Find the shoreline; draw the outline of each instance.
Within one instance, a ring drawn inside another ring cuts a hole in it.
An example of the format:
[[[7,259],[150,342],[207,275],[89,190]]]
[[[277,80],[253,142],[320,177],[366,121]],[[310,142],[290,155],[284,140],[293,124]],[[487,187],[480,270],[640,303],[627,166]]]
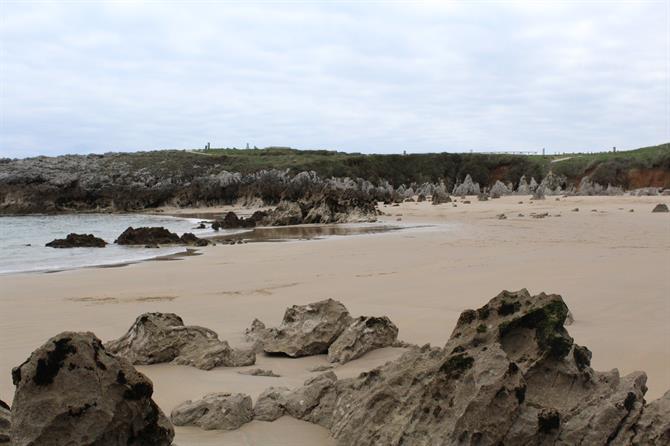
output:
[[[255,317],[272,327],[278,325],[286,308],[327,298],[339,299],[355,315],[386,315],[399,327],[401,341],[443,346],[463,309],[480,307],[503,289],[561,294],[573,313],[574,323],[567,328],[573,338],[593,352],[592,367],[597,370],[619,369],[622,375],[639,369],[648,372],[648,402],[670,389],[668,303],[667,265],[670,260],[670,214],[651,214],[651,210],[663,197],[573,197],[532,202],[526,197],[517,196],[466,204],[457,199],[455,204],[406,203],[380,208],[386,215],[379,218],[389,224],[402,217],[402,225],[438,225],[427,229],[386,232],[383,237],[333,237],[313,242],[239,244],[229,249],[207,249],[206,255],[192,256],[182,262],[142,262],[126,268],[90,268],[69,271],[65,274],[0,275],[0,311],[5,317],[0,320],[0,399],[10,400],[13,390],[9,372],[43,342],[62,331],[93,331],[103,341],[121,337],[139,314],[149,311],[175,312],[188,324],[211,328],[234,347],[244,345],[244,331]],[[167,364],[137,367],[153,381],[155,402],[167,413],[185,399],[198,399],[208,392],[233,391],[247,393],[255,400],[268,385],[295,387],[314,375],[309,369],[327,363],[325,356],[292,359],[258,355],[256,367],[274,370],[281,378],[257,377],[237,374],[240,368],[217,368],[206,372],[189,367]],[[205,431],[195,428],[177,428],[177,444],[269,444],[276,438],[291,444],[334,444],[325,429],[285,417],[273,423],[253,422],[234,432]],[[334,369],[338,377],[351,377],[398,357],[403,349],[380,349]],[[531,213],[546,214],[545,218],[531,218]]]

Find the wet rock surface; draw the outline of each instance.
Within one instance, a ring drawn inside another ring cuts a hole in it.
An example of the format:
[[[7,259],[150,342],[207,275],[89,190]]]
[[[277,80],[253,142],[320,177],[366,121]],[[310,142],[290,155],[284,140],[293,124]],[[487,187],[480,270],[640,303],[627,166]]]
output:
[[[92,333],[64,332],[54,337],[34,352],[23,364],[13,369],[12,376],[16,389],[11,411],[12,424],[11,428],[12,444],[17,446],[38,445],[171,445],[174,434],[173,427],[152,399],[153,385],[149,379],[134,369],[130,363],[109,353]]]
[[[305,305],[295,305],[287,309],[281,324],[278,328],[269,329],[263,335],[263,348],[266,353],[279,353],[294,357],[313,355],[327,353],[329,347],[352,321],[350,314],[344,305],[332,299],[328,299]]]
[[[171,232],[163,227],[141,227],[137,228],[129,227],[113,242],[120,245],[130,245],[179,244],[180,242],[180,237],[176,234]]]
[[[104,240],[91,234],[81,234],[71,233],[67,235],[65,239],[56,239],[44,245],[53,248],[67,248],[88,247],[103,248],[108,244]]]
[[[220,393],[211,393],[196,401],[187,401],[178,405],[171,413],[172,423],[177,426],[195,425],[207,430],[234,430],[251,421],[253,417],[251,397],[242,394]]]
[[[559,295],[541,293],[532,297],[525,289],[515,292],[502,292],[480,309],[463,311],[447,344],[442,348],[426,346],[411,349],[398,359],[351,379],[338,380],[334,373],[329,372],[306,381],[304,386],[294,390],[278,392],[263,403],[272,408],[272,418],[282,413],[327,427],[340,445],[471,444],[603,444],[618,445],[667,444],[670,437],[670,393],[647,405],[644,399],[646,376],[643,372],[634,372],[622,377],[617,370],[599,373],[590,367],[591,351],[574,343],[563,325],[570,312]]]
[[[360,357],[372,350],[391,346],[396,342],[398,334],[398,329],[388,317],[378,317],[360,316],[353,321],[338,337],[330,346],[328,350],[328,361],[333,362],[345,363]]]
[[[187,365],[206,370],[221,366],[230,367],[236,367],[255,364],[255,353],[250,350],[240,350],[231,348],[227,342],[219,340],[218,335],[212,330],[197,326],[185,326],[182,319],[174,313],[146,313],[139,316],[125,335],[118,339],[105,344],[107,350],[126,359],[134,364],[152,364],[169,362],[173,361],[178,364]]]

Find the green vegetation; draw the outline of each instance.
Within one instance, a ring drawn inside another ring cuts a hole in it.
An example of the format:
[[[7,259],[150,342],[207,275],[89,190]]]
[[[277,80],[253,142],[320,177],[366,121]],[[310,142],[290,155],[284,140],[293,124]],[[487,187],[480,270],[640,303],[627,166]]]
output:
[[[465,153],[434,153],[401,155],[348,153],[324,150],[299,150],[281,147],[245,149],[171,150],[115,154],[103,157],[110,161],[121,161],[135,170],[146,169],[151,172],[178,174],[185,177],[194,177],[213,170],[226,170],[232,172],[249,173],[264,169],[288,170],[293,173],[312,170],[322,177],[359,177],[375,182],[387,180],[396,187],[402,184],[445,181],[449,189],[468,174],[481,185],[490,185],[497,180],[516,184],[521,176],[535,177],[538,182],[551,170],[558,175],[565,175],[570,183],[577,183],[585,175],[590,175],[597,183],[629,186],[629,169],[657,169],[670,170],[670,144],[666,144],[624,152],[589,154],[575,154],[556,156]]]

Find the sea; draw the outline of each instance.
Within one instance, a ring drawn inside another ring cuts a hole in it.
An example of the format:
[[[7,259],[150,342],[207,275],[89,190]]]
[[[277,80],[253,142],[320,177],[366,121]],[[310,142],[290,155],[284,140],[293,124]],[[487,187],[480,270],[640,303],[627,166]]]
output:
[[[156,248],[146,248],[142,246],[120,246],[112,243],[127,227],[162,226],[180,235],[187,231],[201,237],[213,234],[212,229],[194,229],[201,220],[195,219],[156,215],[126,214],[70,214],[62,215],[0,216],[0,274],[27,272],[49,272],[93,266],[110,266],[136,262],[162,256],[185,252],[186,248],[182,246],[172,246]],[[105,248],[75,248],[61,249],[45,247],[45,244],[57,238],[64,238],[71,232],[78,233],[92,234],[103,239],[109,243]]]

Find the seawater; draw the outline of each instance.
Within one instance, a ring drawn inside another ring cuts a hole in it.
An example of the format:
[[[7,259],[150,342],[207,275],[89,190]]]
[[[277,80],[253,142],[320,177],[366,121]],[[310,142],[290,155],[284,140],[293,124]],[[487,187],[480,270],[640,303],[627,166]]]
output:
[[[194,229],[200,220],[156,215],[124,214],[74,214],[66,215],[0,216],[0,274],[40,271],[54,271],[92,266],[106,266],[140,261],[160,256],[174,254],[186,251],[183,246],[152,248],[116,245],[112,243],[127,227],[162,226],[180,235],[186,232],[191,232],[198,236],[204,236],[212,233],[211,229]],[[105,248],[78,248],[60,249],[45,247],[45,244],[56,238],[64,238],[71,232],[78,233],[92,234],[103,239],[109,243]]]

